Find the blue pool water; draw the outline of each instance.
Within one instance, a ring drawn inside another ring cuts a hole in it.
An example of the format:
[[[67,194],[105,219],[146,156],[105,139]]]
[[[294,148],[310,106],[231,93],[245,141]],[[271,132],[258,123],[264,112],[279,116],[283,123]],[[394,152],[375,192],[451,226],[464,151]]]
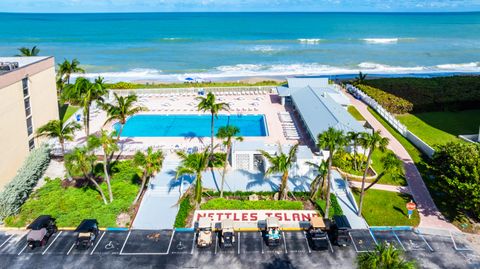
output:
[[[211,115],[137,115],[128,119],[126,124],[122,133],[122,137],[209,137],[211,132],[210,127],[211,119]],[[267,136],[268,132],[265,123],[264,115],[220,115],[215,120],[215,134],[220,126],[233,125],[240,129],[240,135],[245,137],[252,136]],[[114,127],[118,130],[119,126],[117,123]]]

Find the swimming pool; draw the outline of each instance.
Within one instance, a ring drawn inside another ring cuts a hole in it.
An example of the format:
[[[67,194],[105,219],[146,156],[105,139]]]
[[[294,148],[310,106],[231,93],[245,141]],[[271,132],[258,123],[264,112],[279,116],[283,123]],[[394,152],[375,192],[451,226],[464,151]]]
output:
[[[122,137],[209,137],[211,131],[210,127],[211,119],[211,115],[135,115],[128,119],[125,125],[122,133]],[[215,134],[219,128],[228,125],[234,125],[240,129],[240,135],[245,137],[260,136],[267,136],[268,132],[264,115],[219,115],[215,120]],[[116,123],[113,127],[118,130],[120,124]]]

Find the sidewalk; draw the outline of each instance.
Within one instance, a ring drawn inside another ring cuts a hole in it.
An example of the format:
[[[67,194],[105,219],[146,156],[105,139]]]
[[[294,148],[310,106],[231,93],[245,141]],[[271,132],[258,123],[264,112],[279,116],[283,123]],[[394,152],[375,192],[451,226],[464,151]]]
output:
[[[409,188],[417,206],[421,219],[419,227],[426,228],[436,228],[447,229],[455,231],[460,231],[455,226],[448,222],[445,218],[439,211],[434,203],[426,186],[417,168],[408,153],[398,141],[368,110],[366,104],[354,98],[348,93],[345,92],[352,104],[375,130],[380,130],[382,135],[390,140],[388,148],[393,151],[402,162],[405,168],[405,174]]]
[[[411,194],[411,193],[408,186],[399,186],[383,184],[379,184],[377,183],[370,188],[372,189],[381,190],[385,191],[396,192],[400,193]],[[350,187],[354,187],[360,189],[362,183],[357,181],[349,181],[349,183]],[[368,186],[369,182],[368,184],[367,182],[365,186]]]

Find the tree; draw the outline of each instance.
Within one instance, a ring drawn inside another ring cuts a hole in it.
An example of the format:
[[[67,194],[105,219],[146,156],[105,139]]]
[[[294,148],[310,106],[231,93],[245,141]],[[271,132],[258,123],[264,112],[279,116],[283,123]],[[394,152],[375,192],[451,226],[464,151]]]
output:
[[[66,59],[64,59],[64,61],[60,64],[58,64],[58,72],[60,79],[68,84],[70,84],[70,77],[72,73],[85,73],[85,70],[79,66],[81,64],[80,63],[77,59],[73,59],[71,62]]]
[[[280,144],[279,143],[277,152],[273,156],[264,150],[260,150],[260,152],[268,161],[270,165],[265,173],[265,177],[266,176],[276,173],[281,173],[282,175],[281,180],[281,184],[279,190],[279,197],[278,195],[279,200],[284,200],[287,198],[288,190],[288,185],[289,169],[293,166],[298,148],[299,144],[292,146],[287,154],[284,153]]]
[[[37,129],[36,134],[37,137],[46,137],[51,138],[58,139],[61,147],[62,152],[62,156],[65,156],[65,141],[73,141],[75,131],[81,129],[81,126],[76,122],[72,121],[65,124],[62,118],[58,120],[52,120]]]
[[[213,158],[214,156],[213,151],[214,153],[214,118],[217,117],[219,112],[223,110],[228,111],[230,106],[226,103],[220,102],[216,102],[216,98],[214,94],[210,92],[209,92],[206,97],[197,97],[197,101],[198,99],[200,101],[197,107],[199,111],[208,112],[210,112],[211,116],[211,144],[210,146],[211,150],[210,157]]]
[[[480,218],[480,144],[470,143],[455,143],[451,142],[446,144],[436,146],[431,165],[433,174],[435,177],[435,188],[446,194],[445,200],[451,201],[451,203],[456,204],[459,210],[464,211],[478,219]]]
[[[38,46],[35,46],[30,49],[26,47],[22,47],[18,49],[20,53],[21,54],[14,55],[16,56],[29,57],[34,56],[38,56],[38,55],[40,51],[37,47]]]
[[[238,141],[243,141],[243,137],[239,136],[240,130],[238,127],[230,125],[226,126],[224,126],[219,128],[217,134],[217,138],[223,139],[224,141],[223,143],[226,148],[226,154],[224,162],[222,177],[221,186],[220,197],[223,198],[224,182],[228,164],[228,162],[230,155],[231,151],[232,141],[234,139]]]
[[[402,257],[402,253],[398,250],[391,244],[387,246],[385,244],[381,244],[376,246],[374,251],[370,251],[359,255],[357,258],[358,269],[415,269],[416,265],[414,261],[407,261]]]
[[[141,196],[145,188],[146,184],[152,176],[156,173],[161,170],[162,165],[164,158],[163,152],[161,150],[153,151],[152,147],[149,147],[145,153],[141,152],[142,151],[137,151],[133,159],[134,164],[143,170],[142,177],[142,181],[140,189],[133,203],[136,204]]]
[[[385,152],[390,139],[381,136],[380,130],[376,130],[372,134],[366,133],[364,136],[365,144],[369,151],[367,156],[367,160],[365,169],[363,174],[361,187],[360,200],[359,205],[358,216],[361,216],[362,211],[365,192],[365,184],[368,171],[371,163],[371,159],[374,151],[378,149],[383,152]]]
[[[84,178],[88,179],[96,188],[100,195],[104,203],[107,204],[107,200],[105,196],[101,187],[96,180],[93,174],[94,167],[97,157],[89,151],[89,149],[85,147],[76,148],[70,153],[65,155],[65,164],[67,169],[69,173],[73,175],[78,174],[83,174]]]
[[[107,184],[109,195],[109,201],[112,202],[113,200],[113,195],[111,186],[109,170],[111,158],[115,151],[118,151],[118,146],[114,137],[114,133],[109,134],[106,130],[102,130],[98,136],[90,135],[87,140],[87,144],[90,149],[101,148],[103,153],[103,165],[105,177],[105,180]]]
[[[362,135],[363,135],[362,132],[357,132],[351,131],[347,133],[347,135],[346,139],[351,141],[353,146],[354,164],[354,170],[358,171],[357,160],[357,148],[360,142]]]
[[[382,162],[384,170],[377,177],[374,181],[370,183],[370,185],[365,188],[365,192],[369,189],[374,185],[379,182],[381,178],[388,174],[395,176],[399,176],[402,173],[403,169],[402,163],[393,152],[389,152],[384,156],[382,157],[380,161]]]
[[[346,139],[343,131],[331,127],[324,132],[319,134],[317,140],[318,140],[317,147],[321,149],[328,149],[329,153],[327,171],[327,190],[326,199],[325,216],[329,216],[329,213],[331,201],[330,197],[331,175],[332,161],[334,156],[338,149],[343,148],[346,144]]]
[[[326,162],[323,160],[318,164],[311,162],[307,162],[307,164],[317,171],[317,175],[310,185],[310,198],[312,199],[316,199],[319,195],[319,191],[322,195],[322,197],[324,197],[323,193],[324,187],[325,178],[327,174],[327,166]]]
[[[129,117],[134,115],[142,111],[147,111],[148,109],[146,107],[134,106],[137,101],[137,96],[133,94],[126,97],[120,96],[116,93],[114,93],[114,97],[115,101],[114,103],[104,103],[100,106],[107,112],[107,119],[104,124],[105,125],[113,121],[119,121],[120,126],[117,132],[117,141],[120,140],[121,135],[123,131],[124,126],[128,118]]]
[[[98,79],[93,83],[86,78],[78,77],[73,85],[67,85],[64,90],[62,94],[62,98],[68,101],[73,104],[82,106],[84,118],[83,116],[85,130],[87,137],[89,134],[90,112],[91,105],[95,101],[102,101],[104,95],[108,92],[104,84],[100,83]]]
[[[199,152],[195,153],[187,154],[184,152],[177,152],[177,155],[181,158],[181,163],[177,169],[176,174],[177,178],[181,176],[188,175],[195,175],[194,192],[194,199],[197,205],[200,204],[202,196],[202,173],[208,168],[209,164],[210,156],[208,147],[203,152]]]
[[[366,80],[367,74],[364,74],[360,71],[357,77],[355,78],[354,83],[356,85],[360,84],[364,84],[365,80]]]

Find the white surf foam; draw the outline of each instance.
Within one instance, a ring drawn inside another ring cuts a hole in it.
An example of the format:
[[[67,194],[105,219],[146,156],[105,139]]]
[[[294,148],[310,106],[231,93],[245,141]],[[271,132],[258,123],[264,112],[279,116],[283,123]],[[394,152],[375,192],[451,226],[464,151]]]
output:
[[[446,69],[447,70],[462,70],[466,71],[471,70],[478,70],[480,66],[480,62],[473,62],[469,63],[453,64],[446,64],[436,65],[437,68],[442,70]]]
[[[313,38],[299,38],[301,39],[296,39],[302,44],[319,44],[321,41],[321,39]]]
[[[361,40],[365,41],[366,43],[373,44],[393,44],[398,43],[399,39],[400,38],[365,38]]]
[[[248,49],[253,52],[258,52],[268,54],[270,54],[281,51],[282,49],[277,47],[273,47],[268,45],[258,45]]]

